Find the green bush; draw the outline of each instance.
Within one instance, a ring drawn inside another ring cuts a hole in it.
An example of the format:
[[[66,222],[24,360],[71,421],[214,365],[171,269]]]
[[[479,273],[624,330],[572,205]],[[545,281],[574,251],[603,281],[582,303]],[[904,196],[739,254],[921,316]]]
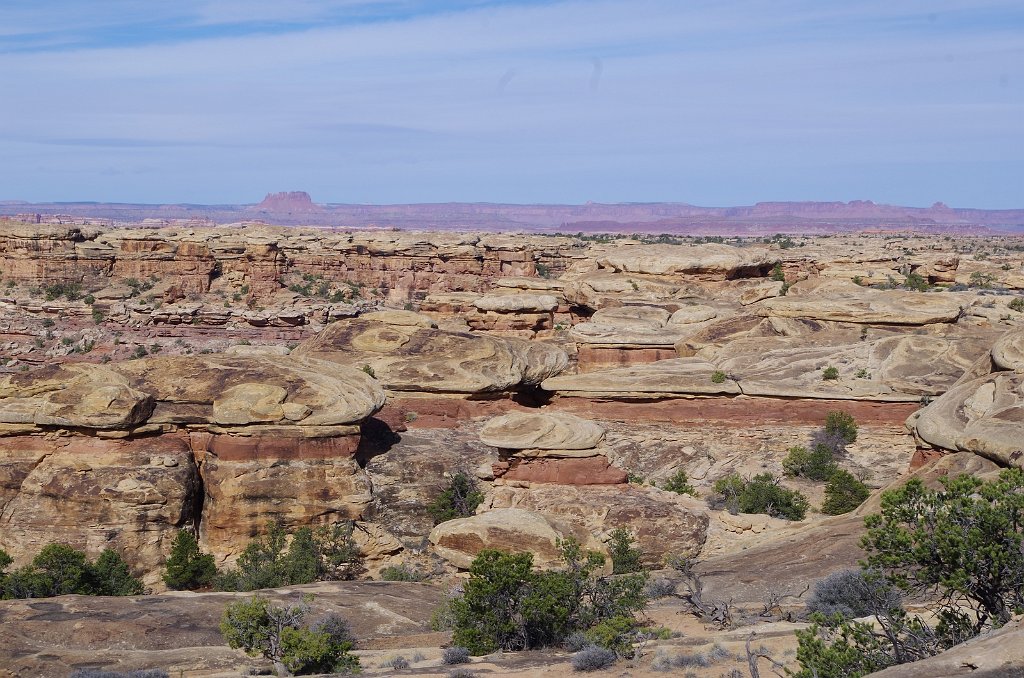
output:
[[[221,634],[232,649],[242,649],[252,656],[262,655],[274,663],[279,675],[335,673],[354,673],[359,671],[359,658],[351,654],[353,642],[345,624],[330,618],[310,628],[301,625],[309,609],[309,599],[297,605],[282,607],[269,604],[265,599],[254,597],[249,600],[237,601],[226,608],[220,623]]]
[[[712,383],[719,384],[723,383],[727,380],[728,376],[724,371],[717,370],[712,373],[711,378]]]
[[[804,477],[808,479],[821,481],[829,479],[838,469],[832,451],[825,445],[819,444],[814,446],[813,451],[801,446],[790,448],[787,457],[783,460],[782,465],[785,473],[790,476]]]
[[[420,582],[427,578],[426,574],[416,569],[411,568],[403,564],[404,565],[393,565],[382,568],[380,572],[380,578],[384,581],[413,582]]]
[[[1012,310],[1018,312],[1024,312],[1024,297],[1019,296],[1009,302],[1008,307]]]
[[[471,565],[469,579],[464,584],[463,595],[450,601],[447,611],[451,616],[454,630],[453,642],[468,649],[474,656],[500,650],[519,650],[558,645],[574,633],[591,629],[612,618],[630,619],[647,604],[643,591],[645,576],[638,574],[609,577],[596,576],[595,571],[604,564],[601,555],[590,552],[584,554],[576,540],[568,539],[561,544],[565,567],[560,570],[537,572],[532,569],[532,554],[511,554],[489,549],[481,551]]]
[[[930,285],[927,279],[916,273],[909,273],[904,280],[903,287],[909,290],[923,292],[930,290]]]
[[[265,535],[251,540],[238,559],[235,569],[225,571],[216,578],[214,585],[217,590],[232,591],[246,591],[323,581],[352,579],[361,566],[361,560],[353,539],[351,523],[338,523],[313,529],[307,527],[299,528],[292,536],[287,548],[288,536],[280,524],[270,522]]]
[[[165,564],[165,571],[162,577],[166,585],[173,590],[193,590],[210,584],[213,580],[217,573],[214,557],[210,554],[205,554],[200,551],[197,540],[190,530],[180,530],[176,536],[172,545],[171,553]]]
[[[642,552],[634,546],[635,540],[628,530],[622,527],[618,527],[613,530],[609,544],[609,550],[613,566],[613,574],[625,574],[639,572],[643,570],[641,562]]]
[[[782,282],[786,281],[784,272],[781,263],[776,263],[771,272],[770,276],[770,280],[775,281]]]
[[[938,621],[933,628],[923,617],[913,616],[890,602],[878,608],[877,599],[889,595],[877,588],[869,589],[875,624],[850,621],[840,610],[833,617],[815,616],[816,625],[797,633],[800,672],[793,674],[799,678],[862,676],[881,669],[931,656],[1010,620],[1013,614],[1024,608],[1024,520],[1024,470],[1015,468],[1002,471],[996,480],[986,481],[970,475],[940,478],[941,489],[929,489],[917,478],[899,488],[882,494],[881,513],[866,517],[867,534],[860,545],[869,553],[864,565],[906,594],[934,601],[926,616]]]
[[[842,411],[831,411],[826,415],[825,432],[831,435],[836,435],[840,436],[849,444],[855,442],[857,438],[858,427],[852,415]]]
[[[761,514],[793,520],[803,520],[809,505],[806,499],[801,493],[781,487],[778,479],[769,473],[762,473],[749,480],[744,480],[737,472],[716,480],[714,487],[716,499],[728,509],[742,513]]]
[[[451,475],[448,487],[443,490],[438,497],[426,507],[435,525],[450,520],[473,515],[476,509],[483,500],[484,496],[477,486],[475,479],[466,472],[459,471]]]
[[[827,366],[824,370],[822,374],[822,379],[827,381],[831,380],[835,380],[839,379],[840,374],[838,368],[831,366]]]
[[[866,485],[845,470],[836,470],[829,479],[825,489],[825,498],[821,512],[827,515],[838,515],[847,513],[859,507],[870,495],[870,491]]]
[[[698,496],[694,487],[689,484],[686,470],[680,469],[666,480],[661,489],[679,494],[687,494],[695,497]]]
[[[95,562],[90,562],[84,553],[64,544],[52,543],[43,548],[33,559],[31,563],[8,574],[5,570],[12,562],[8,554],[0,550],[0,597],[7,599],[14,598],[38,598],[70,594],[116,596],[139,595],[144,592],[142,583],[132,575],[127,565],[116,551],[108,548],[104,550]]]

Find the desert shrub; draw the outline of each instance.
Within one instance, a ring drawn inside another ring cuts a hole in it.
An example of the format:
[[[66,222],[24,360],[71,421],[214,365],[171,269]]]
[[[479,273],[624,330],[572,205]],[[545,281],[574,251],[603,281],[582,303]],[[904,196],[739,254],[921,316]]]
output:
[[[403,655],[399,655],[387,659],[380,663],[379,668],[389,668],[395,670],[401,670],[410,668],[410,663]]]
[[[470,654],[468,649],[460,646],[454,646],[444,649],[442,656],[442,663],[445,665],[454,665],[468,663],[470,660]]]
[[[617,527],[611,534],[609,549],[613,567],[613,574],[625,574],[639,572],[643,570],[641,562],[642,552],[634,547],[635,539],[629,531],[622,527]]]
[[[616,616],[604,620],[587,630],[584,634],[590,644],[611,650],[620,656],[629,656],[633,655],[632,644],[635,633],[636,623],[632,616]]]
[[[838,470],[832,451],[826,446],[820,443],[811,450],[801,446],[790,448],[789,453],[782,463],[784,471],[787,475],[807,478],[813,480],[827,480]]]
[[[586,635],[582,632],[577,631],[572,633],[564,639],[562,646],[570,652],[577,652],[590,645],[591,644]]]
[[[472,515],[483,499],[483,494],[478,488],[476,481],[468,472],[458,471],[450,476],[448,487],[443,490],[436,499],[427,506],[427,510],[435,525],[450,520]]]
[[[193,590],[210,584],[213,580],[217,573],[213,555],[201,553],[196,539],[190,530],[180,530],[172,543],[171,553],[165,564],[165,569],[162,579],[169,588],[175,590]]]
[[[818,613],[812,626],[798,633],[797,658],[802,667],[797,678],[861,676],[894,665],[929,657],[989,629],[1006,623],[1014,612],[1024,608],[1024,548],[1024,524],[1020,519],[1024,503],[1024,469],[1004,469],[995,480],[987,481],[968,475],[941,478],[942,489],[930,490],[917,478],[882,495],[881,513],[866,517],[867,534],[861,544],[868,554],[865,564],[873,571],[868,582],[869,605],[880,597],[884,602],[873,611],[874,625],[848,620],[842,608],[830,618]],[[872,578],[883,577],[901,592],[937,601],[927,615],[937,620],[933,628],[923,617],[910,615],[901,606],[891,607],[893,593],[871,588]],[[844,602],[859,598],[859,584],[847,585]]]
[[[214,582],[215,589],[229,591],[245,591],[322,581],[351,579],[361,567],[361,560],[352,536],[352,526],[350,522],[337,523],[312,529],[307,527],[300,528],[293,534],[286,550],[288,536],[279,523],[269,522],[265,535],[250,541],[238,559],[235,568],[218,575]]]
[[[252,656],[262,655],[274,663],[279,675],[323,673],[358,673],[359,659],[351,653],[353,642],[344,622],[330,618],[310,628],[301,625],[309,609],[308,598],[296,605],[283,607],[270,604],[264,599],[255,596],[248,600],[237,601],[226,608],[220,623],[220,630],[229,646],[234,649],[241,648]]]
[[[380,578],[384,581],[409,582],[419,582],[425,580],[427,575],[419,570],[408,567],[406,564],[387,566],[380,570]]]
[[[662,489],[679,494],[686,494],[697,497],[697,493],[694,487],[689,484],[686,470],[680,469],[666,480],[662,486]]]
[[[785,275],[781,263],[776,263],[771,272],[769,277],[771,281],[785,282]]]
[[[92,587],[97,595],[114,596],[140,595],[145,591],[141,581],[133,577],[128,566],[117,552],[107,547],[89,568],[89,577],[92,583]]]
[[[993,623],[1001,625],[1009,620],[1014,610],[1024,608],[1024,520],[1024,469],[1014,468],[1001,471],[997,479],[987,482],[970,475],[940,478],[942,489],[930,490],[918,479],[913,479],[901,487],[882,494],[881,513],[865,518],[868,533],[861,544],[868,552],[867,565],[885,573],[896,586],[913,593],[936,592],[964,597],[970,604],[973,633],[978,633]]]
[[[830,380],[837,380],[840,376],[838,368],[833,366],[829,366],[824,369],[822,375],[822,379],[827,381]]]
[[[852,415],[842,411],[832,411],[827,414],[824,429],[827,434],[840,436],[847,444],[855,442],[857,438],[858,427]]]
[[[712,373],[711,378],[712,383],[719,384],[724,383],[727,379],[727,374],[723,371],[717,370]]]
[[[648,599],[653,600],[669,596],[675,593],[676,586],[674,582],[668,579],[662,578],[658,578],[650,581],[644,589],[644,594]]]
[[[907,275],[904,280],[903,287],[909,290],[922,292],[926,292],[931,288],[927,278],[912,272]]]
[[[451,670],[447,675],[447,678],[477,678],[477,675],[472,671],[468,669],[464,668],[459,668]]]
[[[595,574],[605,561],[599,553],[583,552],[576,540],[568,539],[561,543],[564,569],[538,572],[532,569],[532,555],[528,553],[511,554],[489,549],[481,551],[471,565],[469,579],[463,584],[463,594],[449,603],[454,628],[453,642],[468,649],[474,656],[500,650],[517,650],[560,645],[575,632],[584,632],[613,617],[629,619],[647,603],[642,591],[646,578],[639,574],[605,577]]]
[[[581,672],[588,672],[603,669],[608,667],[615,663],[617,656],[615,652],[606,648],[593,645],[581,650],[574,655],[571,662],[574,671]]]
[[[831,574],[815,583],[807,602],[807,608],[810,613],[819,613],[831,618],[838,614],[849,619],[884,613],[900,607],[903,599],[898,590],[889,583],[887,579],[878,572],[858,569],[846,569]]]
[[[1014,299],[1010,301],[1008,305],[1009,309],[1018,312],[1024,312],[1024,297],[1019,296]]]
[[[829,515],[838,515],[850,512],[862,504],[870,495],[870,491],[866,485],[845,470],[836,470],[829,479],[825,489],[825,499],[821,509],[822,513]]]
[[[749,480],[744,480],[737,472],[721,478],[715,482],[714,489],[716,495],[715,502],[724,505],[728,510],[742,513],[761,514],[793,520],[803,520],[809,505],[806,498],[799,492],[781,487],[777,478],[769,473],[758,474]]]

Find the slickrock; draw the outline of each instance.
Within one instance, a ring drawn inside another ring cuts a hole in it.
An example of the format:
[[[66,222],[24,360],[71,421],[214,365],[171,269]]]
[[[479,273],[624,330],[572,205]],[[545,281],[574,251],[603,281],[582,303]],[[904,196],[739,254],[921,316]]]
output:
[[[830,345],[828,336],[797,338],[739,339],[719,348],[701,350],[699,355],[713,361],[723,370],[735,376],[743,393],[747,395],[912,402],[924,395],[940,395],[950,388],[978,358],[986,353],[987,336],[979,335],[948,339],[938,336],[905,335],[847,344]],[[838,379],[824,379],[824,368],[836,367]]]
[[[358,368],[365,365],[386,388],[393,391],[469,394],[505,391],[558,373],[568,363],[564,353],[553,347],[525,350],[519,344],[495,338],[421,327],[388,324],[358,319],[333,323],[317,336],[295,348],[292,355],[304,355]]]
[[[740,387],[729,378],[719,384],[712,381],[713,374],[718,368],[710,362],[693,358],[677,358],[646,364],[582,374],[557,376],[542,381],[541,388],[568,397],[615,398],[625,399],[686,397],[696,395],[739,395]]]
[[[779,259],[770,250],[754,248],[737,248],[725,245],[708,245],[695,246],[643,246],[621,247],[596,257],[598,262],[603,267],[622,272],[661,275],[685,275],[700,279],[718,280],[766,275]]]
[[[786,296],[766,299],[753,308],[754,313],[763,317],[784,317],[867,324],[914,325],[955,322],[964,310],[964,303],[950,294],[900,291],[881,291],[840,281],[820,281],[793,284]]]
[[[576,537],[586,549],[607,553],[607,549],[585,530],[560,520],[543,515],[537,512],[518,508],[502,508],[485,512],[474,516],[447,521],[435,526],[428,537],[435,552],[454,566],[463,569],[468,569],[476,555],[484,549],[500,549],[516,553],[527,552],[533,555],[534,565],[541,568],[556,568],[562,566],[560,541],[568,537]]]

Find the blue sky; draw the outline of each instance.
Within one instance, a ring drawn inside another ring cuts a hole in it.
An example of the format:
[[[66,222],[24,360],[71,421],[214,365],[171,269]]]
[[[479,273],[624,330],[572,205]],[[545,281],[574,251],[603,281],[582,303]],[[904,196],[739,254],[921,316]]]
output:
[[[316,201],[368,203],[472,201],[512,202],[677,201],[705,205],[749,204],[761,200],[849,200],[1003,208],[1024,206],[1024,4],[1017,0],[856,0],[829,2],[818,0],[588,0],[584,1],[418,0],[3,0],[0,11],[0,200],[249,203],[278,190],[308,190]]]

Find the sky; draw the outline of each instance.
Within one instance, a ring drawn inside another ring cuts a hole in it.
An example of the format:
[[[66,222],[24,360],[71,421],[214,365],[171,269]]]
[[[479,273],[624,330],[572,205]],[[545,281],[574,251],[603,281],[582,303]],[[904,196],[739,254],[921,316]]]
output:
[[[1024,3],[1019,0],[569,0],[174,0],[3,0],[0,4],[0,200],[229,204],[258,202],[268,192],[305,189],[320,203],[495,202],[529,203],[682,202],[710,206],[742,205],[767,200],[856,200],[923,206],[939,201],[958,207],[1024,208]]]

